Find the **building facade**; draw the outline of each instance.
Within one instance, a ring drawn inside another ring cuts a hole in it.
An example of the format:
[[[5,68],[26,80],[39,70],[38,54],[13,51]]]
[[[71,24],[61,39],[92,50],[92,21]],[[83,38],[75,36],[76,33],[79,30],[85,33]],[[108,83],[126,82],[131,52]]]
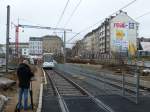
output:
[[[110,17],[105,19],[103,23],[97,28],[93,30],[91,32],[84,36],[84,38],[82,39],[84,46],[84,54],[85,58],[91,58],[92,56],[92,59],[107,58],[111,58],[118,53],[125,54],[130,53],[130,55],[135,55],[135,53],[137,49],[137,44],[136,39],[138,36],[138,29],[139,23],[138,23],[130,17],[128,16],[126,12],[120,11],[119,13],[114,16],[110,16]]]
[[[43,44],[43,39],[40,37],[30,37],[29,40],[29,54],[31,55],[35,55],[39,56],[37,55],[42,55],[43,51],[43,49],[42,46],[43,48],[42,42]]]
[[[83,58],[90,58],[91,57],[91,54],[93,50],[93,46],[92,46],[93,45],[93,32],[89,32],[88,34],[85,35],[85,37],[82,39],[82,43],[81,44],[84,44],[82,45],[82,48],[80,48],[81,50],[78,51],[82,51],[82,53],[80,53],[82,55]],[[79,54],[79,53],[78,54]]]
[[[72,57],[76,57],[80,58],[82,54],[83,50],[82,40],[78,40],[80,41],[77,41],[75,45],[73,46],[71,54]]]
[[[29,46],[25,48],[22,48],[22,56],[28,56],[29,54]]]
[[[53,53],[57,54],[62,53],[63,42],[62,41],[60,37],[53,35],[47,35],[42,37],[43,39],[43,52],[46,53]]]
[[[115,52],[119,52],[128,51],[128,52],[130,55],[134,55],[136,54],[137,46],[136,38],[138,37],[138,31],[139,23],[138,23],[130,17],[128,16],[126,12],[122,12],[122,10],[117,16],[110,20],[110,35],[111,39],[110,37],[111,44],[110,42],[111,50],[111,51]]]
[[[29,43],[22,43],[24,42],[18,44],[18,56],[28,56],[29,54]],[[15,42],[11,42],[9,45],[9,53],[10,55],[14,55],[15,57],[16,53],[16,43]]]

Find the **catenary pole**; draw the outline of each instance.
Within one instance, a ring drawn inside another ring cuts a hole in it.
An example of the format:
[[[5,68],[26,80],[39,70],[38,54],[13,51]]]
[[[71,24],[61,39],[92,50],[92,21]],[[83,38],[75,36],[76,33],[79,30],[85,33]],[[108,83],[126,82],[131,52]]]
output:
[[[66,62],[66,31],[64,29],[64,65]]]
[[[7,21],[6,34],[6,73],[8,73],[8,67],[9,53],[9,35],[10,21],[10,6],[8,4],[7,9]]]

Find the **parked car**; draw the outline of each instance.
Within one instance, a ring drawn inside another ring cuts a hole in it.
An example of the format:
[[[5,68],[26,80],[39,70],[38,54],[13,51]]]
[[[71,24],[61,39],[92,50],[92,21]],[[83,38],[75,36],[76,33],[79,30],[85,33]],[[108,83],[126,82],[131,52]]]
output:
[[[142,75],[146,76],[150,74],[150,69],[148,68],[146,68],[142,70]]]

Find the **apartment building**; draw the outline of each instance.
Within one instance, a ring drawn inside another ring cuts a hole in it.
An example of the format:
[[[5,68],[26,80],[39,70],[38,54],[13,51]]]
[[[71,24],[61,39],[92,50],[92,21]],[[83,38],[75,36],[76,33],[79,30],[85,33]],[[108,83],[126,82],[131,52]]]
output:
[[[72,52],[71,53],[72,57],[81,57],[83,50],[84,52],[83,47],[82,40],[78,40],[74,46],[73,45]]]
[[[45,52],[52,53],[56,53],[54,54],[62,53],[63,42],[62,42],[61,38],[55,35],[47,35],[42,37],[43,39],[43,52],[44,52],[47,53]]]
[[[29,43],[21,42],[19,43],[18,44],[18,56],[28,56],[29,54]],[[16,43],[15,42],[11,42],[9,45],[9,54],[12,55],[16,55]]]
[[[29,54],[34,56],[38,56],[42,55],[43,51],[42,45],[43,41],[44,40],[40,37],[30,37],[29,40]]]
[[[86,35],[84,37],[82,41],[83,41],[84,47],[84,51],[87,56],[86,58],[88,58],[92,56],[90,55],[94,55],[93,58],[98,58],[102,57],[109,58],[113,56],[113,55],[121,52],[122,54],[127,52],[131,54],[129,55],[135,55],[135,52],[137,48],[136,39],[138,36],[138,29],[139,23],[138,23],[130,17],[128,16],[126,12],[120,11],[119,13],[114,16],[111,16],[105,19],[103,23],[97,28],[93,30]]]

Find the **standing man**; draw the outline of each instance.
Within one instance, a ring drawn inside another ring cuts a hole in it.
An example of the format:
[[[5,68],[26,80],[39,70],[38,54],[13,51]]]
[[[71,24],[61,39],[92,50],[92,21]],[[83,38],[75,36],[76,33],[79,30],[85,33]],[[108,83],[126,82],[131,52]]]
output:
[[[19,66],[17,70],[18,83],[19,89],[19,93],[18,102],[17,109],[19,109],[19,111],[22,107],[23,105],[23,109],[26,110],[28,109],[28,96],[30,84],[31,79],[34,75],[31,71],[31,70],[28,64],[29,64],[27,60],[24,60],[23,63],[19,64]],[[24,103],[22,106],[22,98],[24,99],[23,104]],[[23,97],[24,95],[24,98]]]

